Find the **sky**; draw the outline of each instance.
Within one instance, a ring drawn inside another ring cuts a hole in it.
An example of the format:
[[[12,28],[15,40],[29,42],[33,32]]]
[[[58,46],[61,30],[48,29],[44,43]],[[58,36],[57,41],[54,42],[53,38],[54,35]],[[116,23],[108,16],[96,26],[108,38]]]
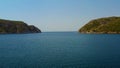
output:
[[[44,32],[55,31],[77,31],[84,25],[90,21],[90,20],[103,17],[116,16],[120,16],[120,0],[0,0],[0,17],[1,19],[16,20],[23,21],[28,24],[30,25],[34,25],[36,26]]]

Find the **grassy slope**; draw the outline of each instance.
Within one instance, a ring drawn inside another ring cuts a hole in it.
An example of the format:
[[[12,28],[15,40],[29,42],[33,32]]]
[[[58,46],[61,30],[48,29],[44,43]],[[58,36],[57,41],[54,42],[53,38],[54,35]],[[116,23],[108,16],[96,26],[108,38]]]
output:
[[[120,31],[120,17],[109,17],[105,18],[102,18],[94,20],[91,21],[80,29],[79,32],[88,33],[86,32],[91,33],[119,33]]]

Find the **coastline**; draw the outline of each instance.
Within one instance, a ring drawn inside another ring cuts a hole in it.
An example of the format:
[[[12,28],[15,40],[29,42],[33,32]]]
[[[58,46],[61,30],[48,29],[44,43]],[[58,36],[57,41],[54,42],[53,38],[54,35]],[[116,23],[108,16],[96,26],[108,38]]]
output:
[[[120,34],[120,32],[81,32],[79,33],[86,34]]]

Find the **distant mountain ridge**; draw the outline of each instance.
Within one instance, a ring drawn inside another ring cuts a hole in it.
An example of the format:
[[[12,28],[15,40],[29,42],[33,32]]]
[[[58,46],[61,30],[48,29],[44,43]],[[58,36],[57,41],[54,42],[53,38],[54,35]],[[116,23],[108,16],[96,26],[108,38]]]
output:
[[[33,25],[29,25],[21,21],[16,21],[8,20],[0,19],[0,34],[15,34],[28,33],[41,33],[41,30],[36,27]]]
[[[80,29],[79,28],[79,32],[84,33],[120,33],[120,17],[104,17],[106,18],[102,18],[96,19],[91,21],[85,25]]]

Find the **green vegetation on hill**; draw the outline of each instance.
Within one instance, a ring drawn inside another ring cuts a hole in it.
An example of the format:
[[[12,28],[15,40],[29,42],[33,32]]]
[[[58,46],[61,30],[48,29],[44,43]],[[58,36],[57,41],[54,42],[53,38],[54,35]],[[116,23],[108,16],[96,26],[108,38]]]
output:
[[[101,18],[93,20],[88,23],[82,27],[79,31],[79,32],[84,33],[120,33],[120,17],[108,17],[104,18]]]
[[[36,27],[32,25],[30,25],[30,26],[25,23],[21,21],[16,21],[6,20],[0,19],[0,34],[6,34],[10,33],[8,34],[15,33],[40,33],[41,31]]]

